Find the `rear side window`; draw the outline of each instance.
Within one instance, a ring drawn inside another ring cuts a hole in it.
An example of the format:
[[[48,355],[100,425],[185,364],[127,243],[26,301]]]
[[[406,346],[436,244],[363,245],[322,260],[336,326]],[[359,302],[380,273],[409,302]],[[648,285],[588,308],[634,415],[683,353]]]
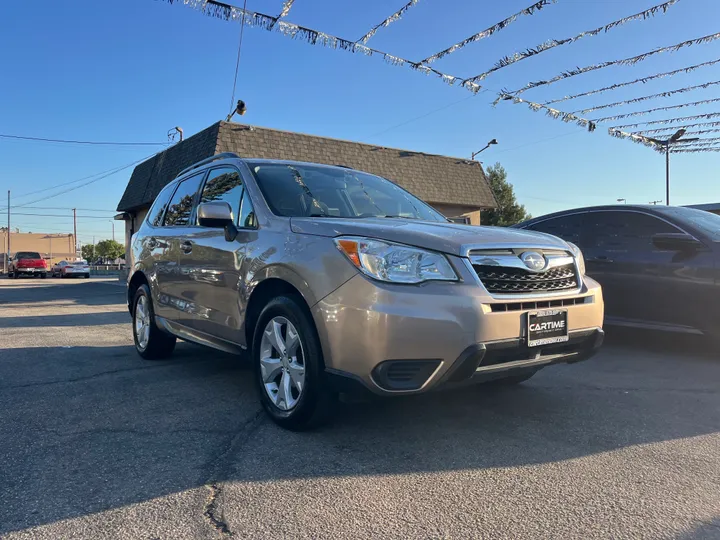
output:
[[[162,190],[156,199],[148,213],[147,222],[153,226],[157,227],[161,226],[164,213],[168,205],[169,200],[173,193],[175,185],[169,185]]]
[[[243,187],[239,172],[233,168],[220,168],[211,170],[202,193],[201,200],[202,203],[219,201],[228,203],[232,209],[233,217],[237,220],[239,213]]]
[[[531,225],[528,228],[532,230],[549,234],[562,238],[563,240],[572,242],[582,248],[581,241],[581,234],[583,223],[583,214],[574,214],[550,219]]]
[[[168,206],[163,224],[165,226],[184,226],[189,225],[196,195],[199,189],[202,178],[204,173],[200,173],[181,182],[178,186]]]
[[[41,259],[40,253],[36,252],[18,252],[16,255],[16,259]]]

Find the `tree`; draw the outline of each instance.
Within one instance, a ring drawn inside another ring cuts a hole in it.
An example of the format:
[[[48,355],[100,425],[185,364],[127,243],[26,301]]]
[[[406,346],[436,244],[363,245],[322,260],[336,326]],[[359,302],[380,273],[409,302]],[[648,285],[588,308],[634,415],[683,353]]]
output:
[[[91,261],[93,259],[95,246],[91,244],[86,244],[81,246],[81,254],[83,259],[87,261]]]
[[[113,260],[125,256],[125,248],[123,244],[113,240],[101,240],[95,247],[95,251],[96,255],[105,259],[111,259]]]
[[[496,164],[487,168],[486,175],[490,186],[497,203],[497,208],[490,210],[483,211],[481,214],[481,223],[484,225],[501,226],[509,226],[532,218],[526,211],[524,206],[517,203],[513,187],[507,180],[507,173],[500,163]]]

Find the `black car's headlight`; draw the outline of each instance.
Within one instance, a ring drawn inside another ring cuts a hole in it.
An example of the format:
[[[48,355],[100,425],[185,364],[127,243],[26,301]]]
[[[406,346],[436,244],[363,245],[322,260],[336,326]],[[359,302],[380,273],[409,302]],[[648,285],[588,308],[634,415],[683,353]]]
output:
[[[334,239],[336,246],[350,261],[354,265],[365,274],[377,280],[395,283],[414,284],[432,280],[451,281],[457,281],[458,277],[445,256],[439,253],[385,241],[362,237],[346,236]]]

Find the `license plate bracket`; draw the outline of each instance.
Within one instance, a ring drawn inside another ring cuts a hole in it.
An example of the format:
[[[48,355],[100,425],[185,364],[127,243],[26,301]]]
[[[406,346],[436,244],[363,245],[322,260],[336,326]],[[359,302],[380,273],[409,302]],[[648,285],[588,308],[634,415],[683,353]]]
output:
[[[550,344],[567,342],[569,338],[568,333],[568,312],[564,309],[550,309],[546,310],[532,311],[527,313],[527,343],[528,347],[536,347]]]

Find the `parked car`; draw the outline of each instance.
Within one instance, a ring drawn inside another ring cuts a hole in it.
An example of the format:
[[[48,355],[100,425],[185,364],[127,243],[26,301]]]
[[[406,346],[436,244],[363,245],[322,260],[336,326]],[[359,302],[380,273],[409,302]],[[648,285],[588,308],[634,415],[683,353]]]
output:
[[[518,225],[522,229],[549,233],[578,245],[585,255],[587,274],[602,284],[605,298],[606,323],[681,333],[704,334],[720,338],[718,323],[720,317],[720,216],[691,208],[644,205],[619,205],[576,209],[539,217]]]
[[[466,383],[501,379],[506,383],[520,383],[548,364],[582,361],[592,355],[602,343],[603,302],[600,285],[584,275],[583,256],[576,247],[552,236],[504,228],[484,228],[455,224],[389,180],[348,168],[296,162],[238,158],[235,154],[220,154],[188,168],[162,190],[132,240],[128,298],[136,350],[145,359],[163,358],[172,353],[177,337],[230,352],[249,349],[262,406],[276,423],[289,429],[306,429],[328,417],[337,392],[367,391],[386,396],[413,394]]]
[[[47,263],[38,252],[20,251],[15,254],[10,260],[8,270],[8,278],[17,278],[23,275],[37,276],[41,278],[45,278],[47,274]]]
[[[71,262],[63,260],[56,264],[52,268],[51,277],[69,278],[70,277],[79,277],[90,278],[90,267],[86,261],[73,261]]]

